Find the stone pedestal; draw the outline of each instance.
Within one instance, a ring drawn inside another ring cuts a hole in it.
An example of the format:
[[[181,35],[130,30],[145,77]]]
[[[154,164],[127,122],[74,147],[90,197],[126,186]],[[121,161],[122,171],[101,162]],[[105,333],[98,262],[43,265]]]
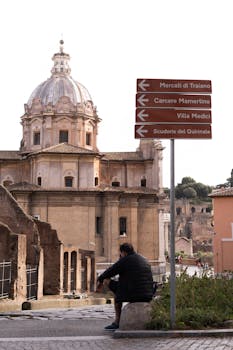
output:
[[[122,330],[142,330],[146,329],[146,323],[150,320],[151,306],[152,308],[151,303],[145,302],[137,302],[133,303],[130,303],[126,304],[122,310],[120,321],[119,329]]]

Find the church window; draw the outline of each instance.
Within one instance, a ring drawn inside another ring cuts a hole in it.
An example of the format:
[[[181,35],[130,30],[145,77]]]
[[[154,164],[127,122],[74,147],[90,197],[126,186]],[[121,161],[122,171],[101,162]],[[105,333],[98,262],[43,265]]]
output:
[[[6,180],[3,182],[3,186],[6,187],[11,185],[12,184],[14,183],[10,180]]]
[[[101,217],[96,217],[96,234],[101,234]]]
[[[95,177],[95,186],[98,186],[98,177]]]
[[[60,130],[59,133],[59,143],[67,142],[68,144],[68,130]]]
[[[121,232],[119,232],[121,236],[125,236],[127,232],[127,218],[125,217],[120,217],[119,220],[119,231]]]
[[[113,181],[112,184],[113,187],[119,187],[120,186],[120,182],[118,181]]]
[[[65,187],[73,187],[73,177],[69,176],[66,176],[65,179]]]
[[[146,180],[147,179],[143,178],[141,180],[141,187],[146,187]]]
[[[40,132],[34,132],[33,139],[33,144],[36,145],[40,145]]]
[[[37,177],[37,185],[41,186],[42,182],[42,178],[41,177]]]
[[[86,145],[89,145],[90,147],[91,143],[91,133],[87,132],[89,133],[86,133]]]

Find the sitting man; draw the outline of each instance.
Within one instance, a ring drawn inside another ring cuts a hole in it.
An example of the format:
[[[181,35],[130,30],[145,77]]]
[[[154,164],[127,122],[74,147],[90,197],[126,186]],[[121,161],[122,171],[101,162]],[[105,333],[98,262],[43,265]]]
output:
[[[135,252],[133,246],[127,242],[120,245],[120,259],[100,275],[97,280],[97,292],[101,290],[104,284],[114,293],[115,321],[110,325],[104,328],[107,330],[114,330],[119,328],[120,317],[123,302],[150,302],[153,297],[153,280],[151,268],[147,260],[143,257]],[[119,275],[119,281],[112,280],[111,278],[117,275]]]

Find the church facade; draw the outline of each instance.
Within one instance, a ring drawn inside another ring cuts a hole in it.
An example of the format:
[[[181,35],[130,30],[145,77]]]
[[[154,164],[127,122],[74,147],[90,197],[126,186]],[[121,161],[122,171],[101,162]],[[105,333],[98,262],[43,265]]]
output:
[[[54,54],[51,77],[36,87],[25,106],[25,112],[21,119],[23,135],[19,151],[0,151],[0,183],[13,197],[24,212],[34,220],[47,223],[55,230],[62,247],[60,261],[59,282],[59,293],[93,290],[97,274],[114,262],[118,257],[120,244],[127,241],[132,243],[137,251],[148,258],[155,274],[162,275],[165,271],[164,227],[162,218],[163,208],[162,169],[163,148],[160,140],[141,140],[138,149],[134,152],[101,152],[97,146],[98,126],[101,121],[89,92],[83,85],[72,78],[69,64],[70,56],[64,52],[63,41],[60,41],[60,51]],[[5,223],[0,212],[0,222]]]

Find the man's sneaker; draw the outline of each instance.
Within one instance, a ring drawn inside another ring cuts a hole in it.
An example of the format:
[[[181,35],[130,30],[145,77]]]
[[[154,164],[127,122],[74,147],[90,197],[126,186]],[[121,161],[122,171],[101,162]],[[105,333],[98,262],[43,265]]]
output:
[[[108,326],[107,326],[103,329],[108,330],[109,330],[113,331],[119,328],[119,325],[117,323],[113,322],[113,323]]]

